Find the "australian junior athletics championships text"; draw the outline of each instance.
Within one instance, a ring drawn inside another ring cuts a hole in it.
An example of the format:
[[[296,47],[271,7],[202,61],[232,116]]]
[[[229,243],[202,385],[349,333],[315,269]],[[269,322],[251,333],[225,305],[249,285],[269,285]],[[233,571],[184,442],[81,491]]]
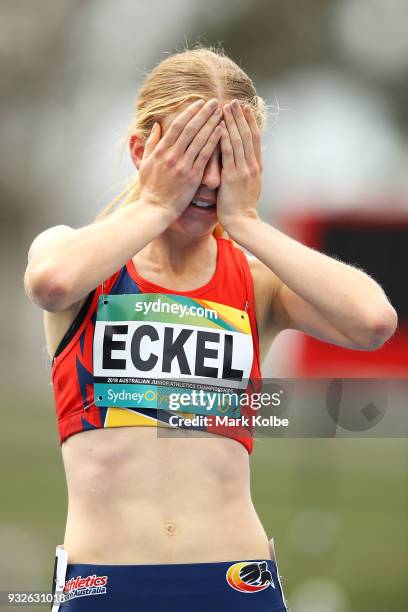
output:
[[[191,305],[190,306],[176,303],[170,304],[159,299],[151,302],[136,302],[134,310],[137,312],[142,312],[146,316],[150,311],[178,315],[182,317],[190,315],[194,315],[213,319],[217,319],[218,315],[215,310],[199,306]]]

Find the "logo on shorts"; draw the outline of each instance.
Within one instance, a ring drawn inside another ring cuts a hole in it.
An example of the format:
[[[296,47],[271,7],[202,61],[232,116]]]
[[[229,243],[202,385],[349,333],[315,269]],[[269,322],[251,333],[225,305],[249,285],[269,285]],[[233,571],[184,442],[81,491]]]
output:
[[[234,564],[229,567],[226,573],[226,579],[229,585],[236,590],[248,593],[257,592],[263,590],[269,586],[275,587],[271,572],[270,573],[266,560],[261,562],[239,562]]]
[[[106,585],[108,581],[108,576],[98,576],[94,574],[83,578],[80,575],[67,581],[66,580],[63,592],[64,596],[64,600],[69,600],[78,597],[106,594]]]

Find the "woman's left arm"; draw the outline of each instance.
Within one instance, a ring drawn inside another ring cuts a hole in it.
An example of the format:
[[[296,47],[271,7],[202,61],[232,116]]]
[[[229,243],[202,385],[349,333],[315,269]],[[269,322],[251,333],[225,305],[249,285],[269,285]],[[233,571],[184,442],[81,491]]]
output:
[[[251,109],[242,109],[232,104],[229,110],[224,106],[225,127],[221,139],[221,147],[223,166],[217,204],[217,214],[220,222],[232,238],[251,253],[267,267],[259,266],[264,282],[273,285],[273,315],[270,322],[281,329],[297,329],[324,341],[359,350],[375,350],[391,337],[397,326],[397,315],[380,285],[368,275],[357,268],[337,260],[302,244],[262,221],[257,215],[256,206],[261,190],[262,163],[259,130]]]

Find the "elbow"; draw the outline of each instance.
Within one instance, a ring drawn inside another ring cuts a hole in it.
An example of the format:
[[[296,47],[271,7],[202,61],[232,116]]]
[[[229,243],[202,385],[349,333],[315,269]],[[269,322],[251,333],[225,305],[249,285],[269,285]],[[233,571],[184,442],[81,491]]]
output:
[[[56,272],[45,267],[32,270],[27,269],[24,279],[27,294],[31,297],[32,301],[45,310],[51,312],[57,312],[65,309],[70,305],[68,297],[69,296],[68,283],[61,271]]]
[[[375,313],[367,317],[364,324],[364,330],[361,335],[358,348],[361,350],[374,351],[378,349],[393,336],[397,328],[398,322],[398,316],[395,310],[390,303],[387,302],[387,304],[378,309]]]

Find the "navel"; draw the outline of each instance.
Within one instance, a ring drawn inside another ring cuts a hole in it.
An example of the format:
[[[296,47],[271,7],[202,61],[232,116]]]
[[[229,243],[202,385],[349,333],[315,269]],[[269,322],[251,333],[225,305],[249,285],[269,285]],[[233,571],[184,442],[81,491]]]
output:
[[[165,531],[168,535],[174,535],[176,531],[176,527],[175,523],[167,521],[167,522],[164,523],[164,527]]]

